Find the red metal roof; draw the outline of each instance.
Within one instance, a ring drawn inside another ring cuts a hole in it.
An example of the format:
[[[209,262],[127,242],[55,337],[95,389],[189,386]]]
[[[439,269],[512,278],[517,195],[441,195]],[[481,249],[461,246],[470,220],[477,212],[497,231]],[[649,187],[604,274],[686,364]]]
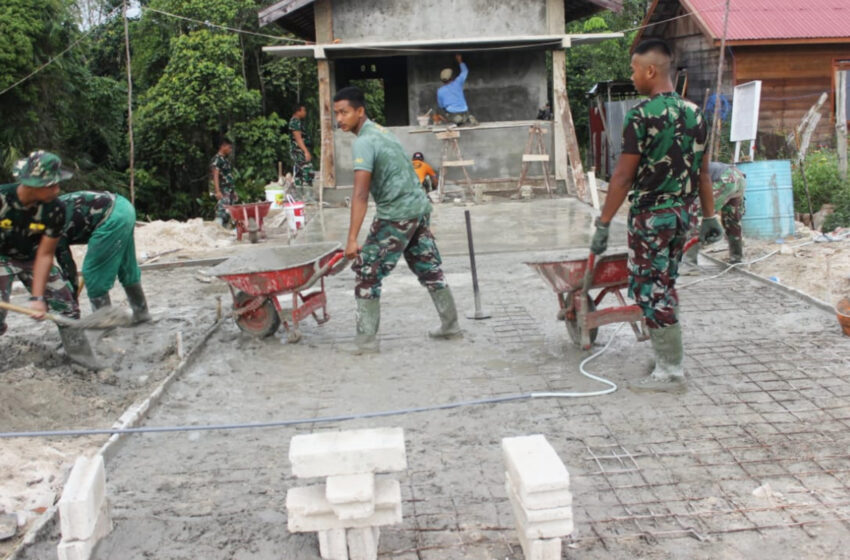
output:
[[[727,41],[787,40],[826,39],[832,38],[841,39],[850,38],[850,0],[730,0],[730,9],[727,36]],[[722,36],[725,4],[725,0],[681,0],[684,6],[694,13],[712,36],[718,39]]]

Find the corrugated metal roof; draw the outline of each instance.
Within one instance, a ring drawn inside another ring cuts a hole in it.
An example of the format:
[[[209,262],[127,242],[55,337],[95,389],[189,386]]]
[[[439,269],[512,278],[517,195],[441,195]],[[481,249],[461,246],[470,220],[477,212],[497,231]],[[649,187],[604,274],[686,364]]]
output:
[[[817,39],[839,38],[844,39],[850,38],[850,0],[731,0],[727,36],[727,41]],[[718,39],[722,36],[725,4],[725,0],[682,0],[683,4],[696,14],[713,37]]]

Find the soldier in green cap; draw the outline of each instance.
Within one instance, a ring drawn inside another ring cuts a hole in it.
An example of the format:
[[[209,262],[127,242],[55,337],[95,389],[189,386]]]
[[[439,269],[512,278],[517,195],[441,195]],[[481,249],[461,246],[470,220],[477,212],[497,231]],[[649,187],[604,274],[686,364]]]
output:
[[[66,276],[73,284],[77,285],[77,270],[69,245],[88,244],[82,270],[86,288],[93,310],[111,305],[109,293],[117,277],[126,292],[135,324],[151,320],[141,282],[141,273],[136,257],[134,238],[136,215],[133,205],[125,198],[119,195],[107,192],[78,191],[59,196],[59,201],[65,205],[65,225],[56,253],[56,259]]]
[[[629,294],[641,308],[648,327],[655,356],[655,367],[649,376],[629,386],[636,391],[683,391],[685,387],[681,325],[678,320],[678,300],[675,285],[684,246],[689,232],[696,222],[695,199],[699,196],[703,217],[700,228],[700,240],[705,243],[716,242],[723,233],[716,215],[706,153],[707,128],[703,114],[695,104],[680,97],[674,90],[671,77],[672,50],[663,40],[649,39],[636,46],[631,60],[632,80],[637,91],[649,97],[626,113],[623,136],[623,150],[611,179],[605,204],[598,219],[590,250],[597,255],[606,251],[610,222],[628,194],[631,204],[628,220],[629,269]]]
[[[389,131],[366,118],[364,93],[356,87],[347,87],[338,91],[334,98],[334,110],[339,128],[357,135],[353,145],[354,175],[354,190],[351,203],[351,219],[344,256],[355,261],[352,267],[356,275],[355,297],[356,301],[356,353],[378,352],[377,333],[380,321],[380,300],[382,280],[389,275],[402,255],[420,282],[428,291],[440,317],[441,326],[428,334],[433,338],[446,339],[461,336],[455,304],[441,268],[441,259],[430,225],[431,205],[401,144]],[[376,204],[376,214],[362,250],[358,247],[357,238],[365,216],[370,192]]]
[[[64,278],[60,269],[53,265],[54,254],[65,224],[65,209],[61,201],[57,200],[59,193],[59,183],[71,177],[71,173],[62,169],[60,157],[45,151],[36,151],[16,163],[14,170],[15,183],[0,186],[0,299],[9,303],[13,279],[17,277],[31,293],[30,308],[43,315],[49,308],[71,319],[79,319],[80,312],[71,283]],[[99,366],[83,330],[60,325],[59,331],[66,353],[74,361],[91,369]],[[6,331],[5,310],[0,310],[0,334]]]

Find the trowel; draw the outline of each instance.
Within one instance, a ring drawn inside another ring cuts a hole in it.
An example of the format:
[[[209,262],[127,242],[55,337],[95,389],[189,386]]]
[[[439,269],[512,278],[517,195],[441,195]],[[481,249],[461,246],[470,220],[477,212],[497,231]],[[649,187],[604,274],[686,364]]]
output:
[[[45,313],[43,318],[54,322],[61,326],[65,326],[82,329],[106,329],[121,326],[128,326],[132,324],[132,317],[128,310],[116,307],[108,306],[102,308],[91,314],[79,320],[71,319],[60,315],[56,315],[49,313]],[[0,301],[0,308],[34,317],[40,314],[36,311],[31,309]]]

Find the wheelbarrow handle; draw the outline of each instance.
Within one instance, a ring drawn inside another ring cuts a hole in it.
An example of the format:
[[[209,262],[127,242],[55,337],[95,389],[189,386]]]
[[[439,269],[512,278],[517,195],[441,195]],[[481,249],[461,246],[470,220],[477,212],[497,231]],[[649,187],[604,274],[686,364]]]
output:
[[[589,291],[595,271],[596,259],[596,255],[591,252],[588,258],[586,270],[582,285],[582,291],[586,296]]]
[[[308,289],[314,285],[319,279],[327,274],[329,270],[330,270],[344,258],[344,254],[341,250],[325,263],[322,267],[315,271],[308,281],[303,286],[299,287],[299,291]]]

